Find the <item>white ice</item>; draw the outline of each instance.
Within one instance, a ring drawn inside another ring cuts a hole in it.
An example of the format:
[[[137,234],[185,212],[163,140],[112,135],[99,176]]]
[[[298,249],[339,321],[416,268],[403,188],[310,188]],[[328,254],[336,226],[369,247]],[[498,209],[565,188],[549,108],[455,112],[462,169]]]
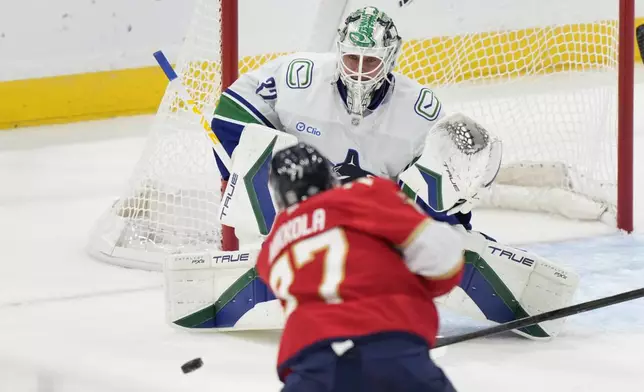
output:
[[[165,323],[161,274],[120,268],[95,261],[84,252],[88,230],[121,191],[141,151],[152,116],[145,116],[0,132],[0,392],[155,391],[278,391],[280,386],[274,371],[278,332],[199,334],[174,330]],[[549,342],[533,342],[509,334],[452,345],[438,360],[460,391],[644,391],[644,299],[570,317],[564,334]],[[532,250],[578,269],[583,277],[578,302],[644,286],[644,204],[638,201],[644,194],[644,159],[637,153],[635,167],[636,184],[635,235],[625,235],[601,223],[581,223],[545,215],[499,211],[479,211],[473,224],[503,241],[530,246]],[[636,153],[644,150],[644,83],[636,85]],[[446,313],[441,332],[447,335],[471,330],[481,325]],[[180,364],[195,357],[204,358],[204,368],[187,375],[181,374]]]

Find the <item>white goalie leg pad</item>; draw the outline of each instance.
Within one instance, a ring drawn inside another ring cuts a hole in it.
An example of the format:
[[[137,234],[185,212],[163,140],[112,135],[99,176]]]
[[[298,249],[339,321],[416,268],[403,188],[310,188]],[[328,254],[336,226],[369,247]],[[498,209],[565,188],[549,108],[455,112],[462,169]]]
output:
[[[440,212],[448,210],[461,201],[469,199],[477,194],[480,189],[490,185],[498,172],[501,163],[502,151],[501,141],[479,124],[463,114],[455,113],[440,120],[428,133],[422,154],[416,162],[400,174],[399,178],[404,184],[407,194],[413,193],[434,210]]]
[[[505,245],[487,240],[477,232],[469,232],[465,234],[468,239],[467,249],[477,253],[485,262],[479,266],[479,272],[485,276],[485,282],[492,282],[498,277],[502,283],[490,284],[496,286],[493,296],[500,298],[506,303],[513,305],[517,302],[528,316],[539,314],[571,305],[575,293],[579,283],[579,275],[572,270],[537,255]],[[487,309],[487,315],[478,307],[470,296],[485,295],[481,287],[471,287],[469,291],[470,297],[459,287],[437,301],[449,309],[477,318],[494,319],[494,311]],[[518,330],[514,332],[533,339],[556,337],[562,329],[565,319],[558,319],[537,324],[549,336],[538,336],[530,335]],[[487,267],[493,271],[486,271]]]
[[[261,241],[262,236],[268,235],[275,213],[275,206],[268,185],[268,169],[274,152],[288,147],[297,144],[297,138],[289,134],[257,124],[249,124],[244,127],[239,143],[233,152],[231,173],[219,211],[219,217],[222,224],[233,227],[241,244],[254,244]]]
[[[170,255],[166,257],[164,265],[165,285],[166,319],[172,326],[194,331],[266,329],[278,329],[283,327],[284,321],[283,312],[277,300],[250,304],[235,297],[241,290],[251,284],[251,278],[245,280],[245,276],[250,276],[260,249],[228,252],[214,252]],[[237,308],[220,318],[226,319],[220,320],[215,312],[215,303],[219,309],[227,304]],[[235,314],[231,320],[231,313]]]

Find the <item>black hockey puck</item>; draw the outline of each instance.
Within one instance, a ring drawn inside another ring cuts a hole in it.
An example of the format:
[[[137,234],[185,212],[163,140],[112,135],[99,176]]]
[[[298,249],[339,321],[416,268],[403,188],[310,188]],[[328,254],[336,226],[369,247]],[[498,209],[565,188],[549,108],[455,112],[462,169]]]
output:
[[[203,362],[201,358],[196,358],[194,359],[189,361],[182,365],[181,368],[184,374],[186,374],[198,369],[203,366]]]

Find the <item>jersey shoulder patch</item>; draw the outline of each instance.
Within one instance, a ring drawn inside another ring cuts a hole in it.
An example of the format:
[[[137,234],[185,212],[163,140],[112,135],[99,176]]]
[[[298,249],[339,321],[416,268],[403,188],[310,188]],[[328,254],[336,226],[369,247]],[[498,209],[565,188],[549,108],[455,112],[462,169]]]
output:
[[[285,80],[288,88],[295,89],[305,89],[311,86],[313,79],[314,62],[310,58],[299,57],[291,60],[286,70]]]
[[[433,91],[427,88],[422,88],[420,91],[415,103],[414,110],[418,115],[430,121],[435,121],[438,117],[440,113],[441,109],[441,103],[435,95]]]

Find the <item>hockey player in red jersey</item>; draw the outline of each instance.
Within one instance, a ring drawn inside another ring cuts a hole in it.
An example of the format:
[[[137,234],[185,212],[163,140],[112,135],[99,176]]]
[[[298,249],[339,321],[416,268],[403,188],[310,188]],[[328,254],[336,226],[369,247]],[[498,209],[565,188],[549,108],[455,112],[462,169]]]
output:
[[[257,268],[259,275],[271,288],[282,304],[287,317],[278,355],[278,374],[285,385],[283,391],[409,391],[455,391],[442,371],[431,360],[428,351],[435,341],[439,317],[433,299],[451,290],[461,279],[463,260],[463,239],[451,226],[433,220],[424,214],[403,194],[395,183],[381,178],[363,178],[342,187],[338,187],[330,163],[316,150],[304,143],[277,152],[271,163],[270,184],[280,211],[258,257]]]

